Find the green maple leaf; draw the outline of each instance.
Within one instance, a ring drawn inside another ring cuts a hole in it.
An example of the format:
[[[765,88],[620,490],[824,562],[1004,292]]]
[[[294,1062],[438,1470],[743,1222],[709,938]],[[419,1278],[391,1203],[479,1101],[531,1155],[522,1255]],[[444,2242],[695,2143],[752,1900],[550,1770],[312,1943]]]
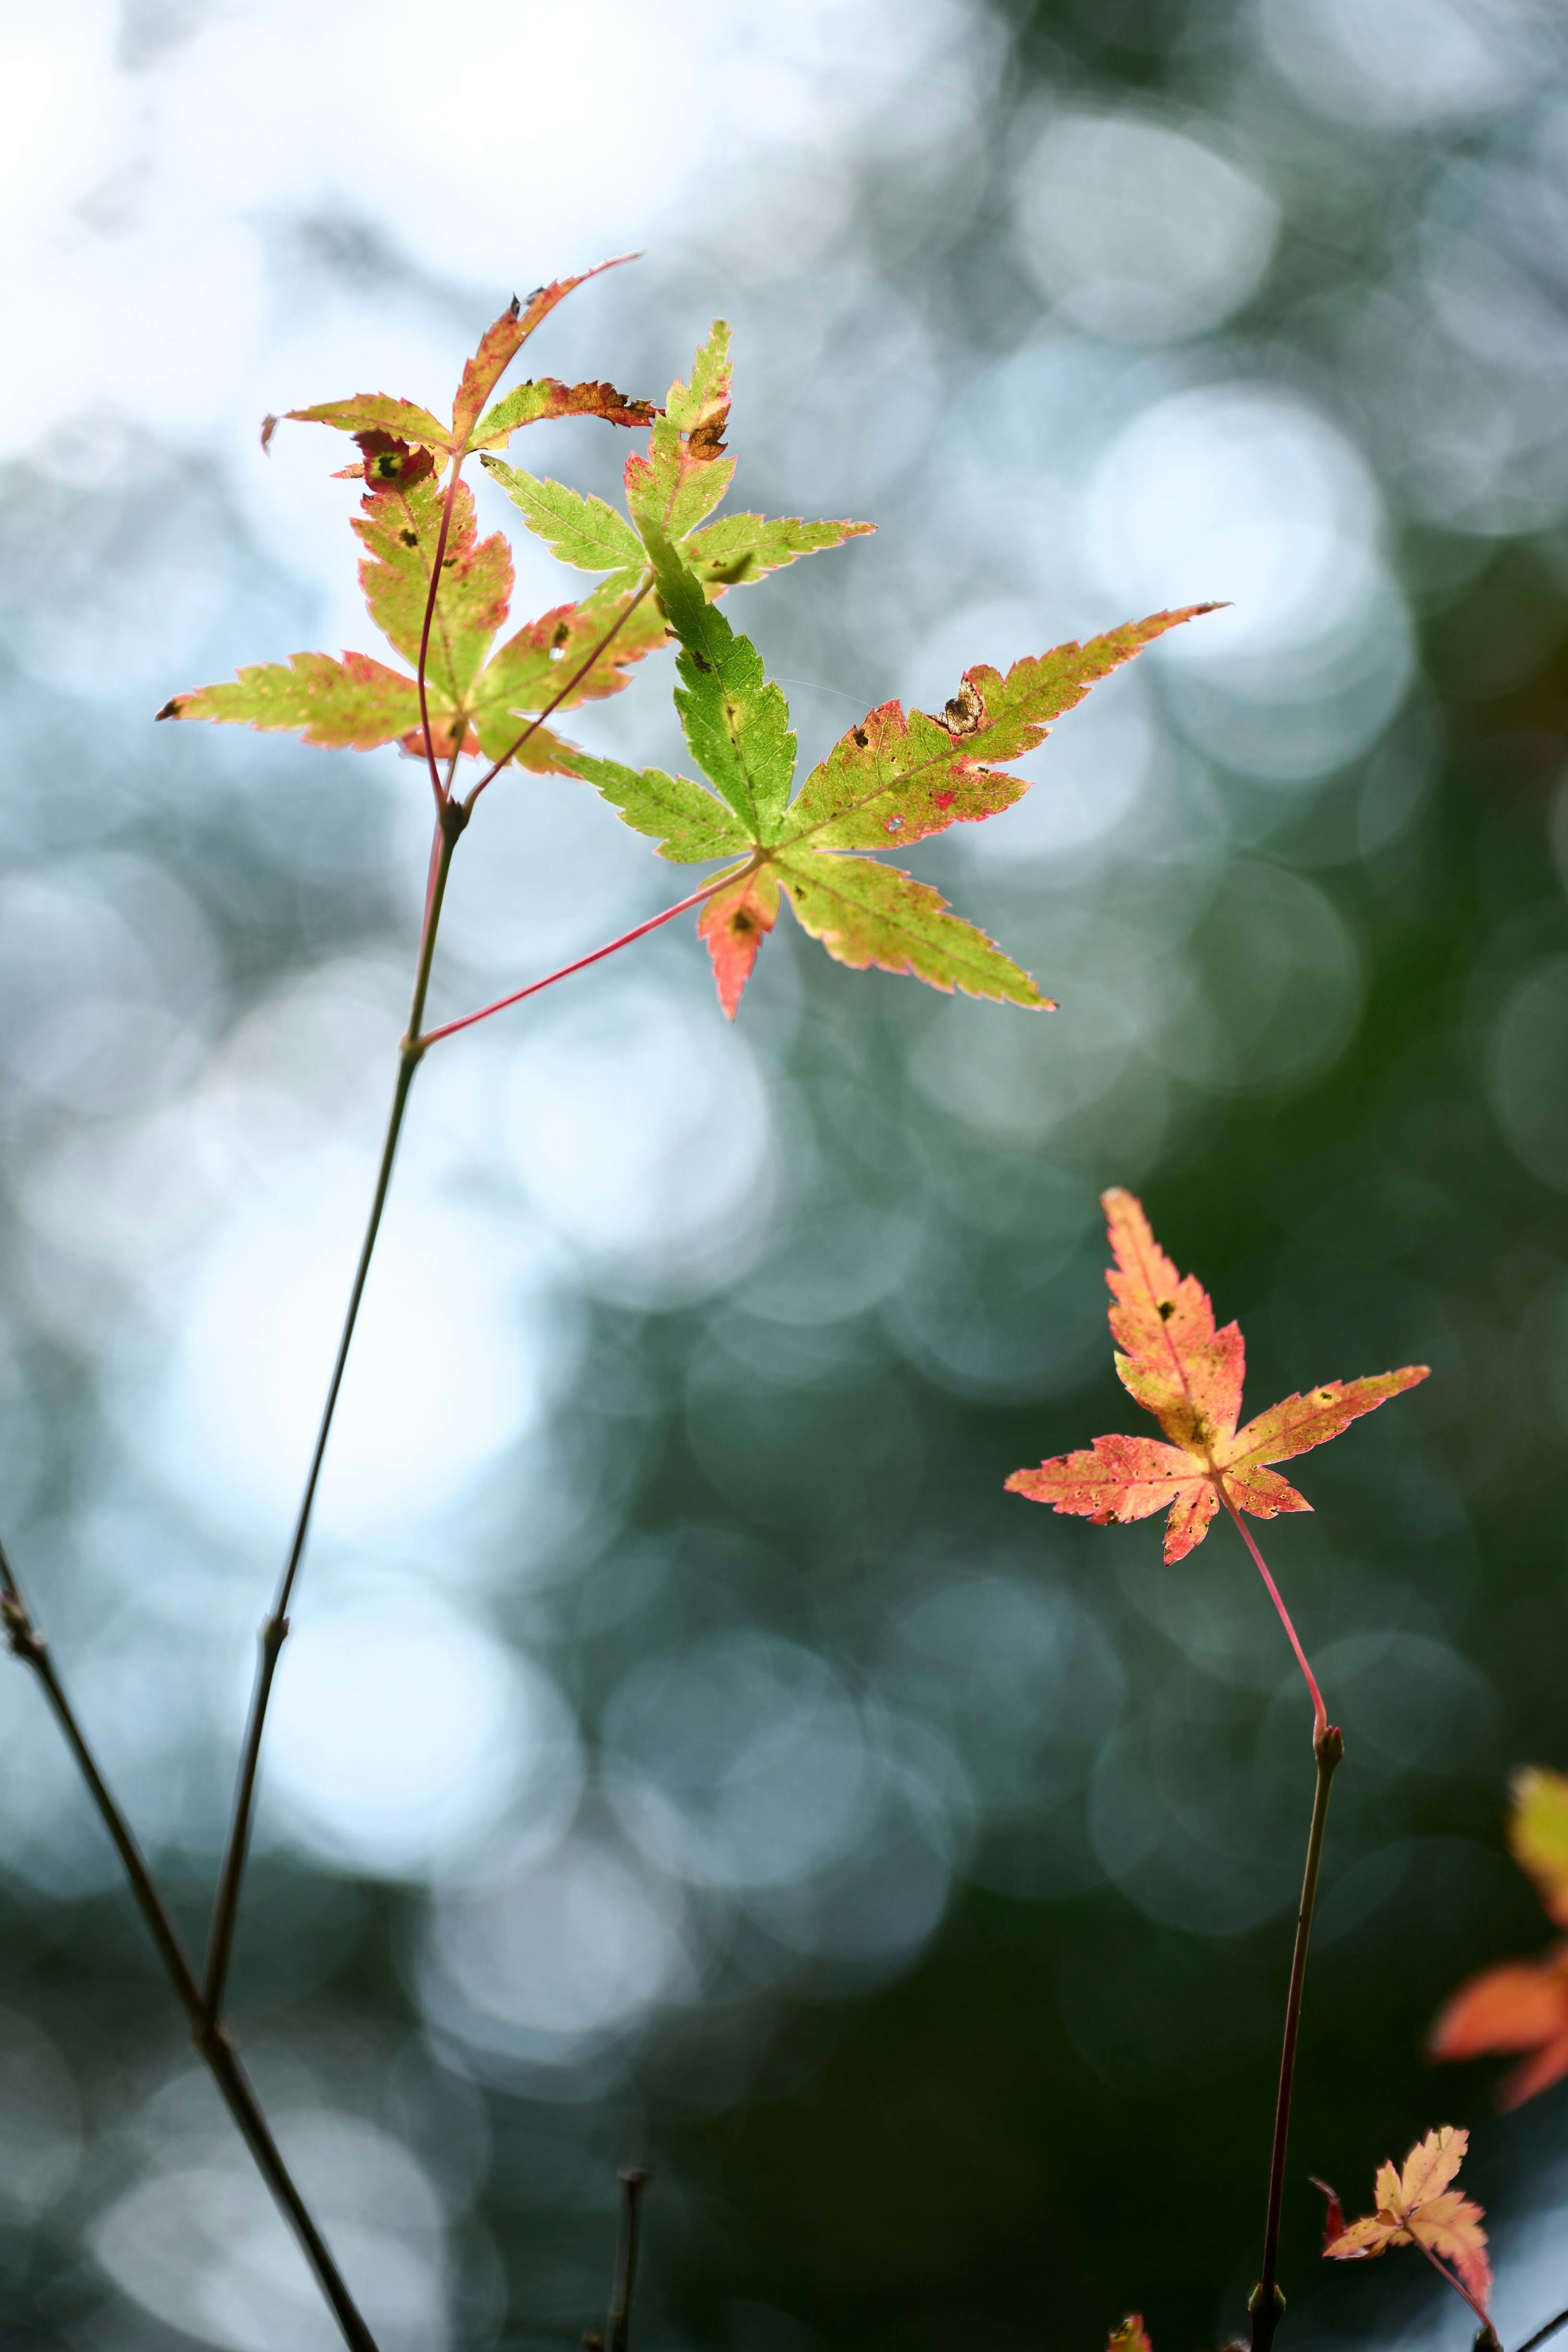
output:
[[[607,503],[486,455],[480,460],[517,505],[529,530],[547,542],[562,561],[582,570],[612,573],[616,591],[649,576],[649,559],[639,532],[646,526],[674,543],[711,597],[873,529],[870,523],[735,515],[704,525],[733,479],[734,460],[725,454],[721,436],[727,418],[732,378],[727,326],[720,320],[696,355],[690,386],[677,380],[654,421],[647,455],[629,457],[624,472],[630,522]]]
[[[796,758],[787,704],[750,641],[735,632],[659,526],[641,520],[662,608],[680,644],[675,699],[690,750],[710,784],[579,755],[574,767],[671,861],[739,860],[699,918],[725,1011],[733,1016],[762,942],[785,898],[799,920],[841,963],[912,974],[936,987],[1040,1010],[1051,1005],[1030,977],[977,929],[951,914],[940,894],[871,854],[993,814],[1022,796],[1028,782],[989,763],[1013,761],[1045,739],[1051,720],[1080,701],[1092,685],[1166,630],[1213,606],[1162,613],[1092,640],[1016,663],[1005,677],[985,666],[970,669],[941,720],[885,703],[843,738],[790,801]]]
[[[726,454],[722,436],[728,418],[732,384],[727,323],[718,320],[697,352],[689,385],[677,381],[671,386],[664,414],[655,421],[645,457],[634,454],[625,462],[624,479],[628,505],[638,529],[648,526],[676,541],[690,531],[721,501],[733,478],[736,461]]]
[[[370,749],[399,738],[418,724],[418,697],[414,680],[363,655],[350,652],[340,660],[321,653],[297,653],[286,663],[246,667],[235,679],[173,698],[157,714],[159,718],[198,718],[248,724],[259,730],[298,731],[307,743],[332,748]]]

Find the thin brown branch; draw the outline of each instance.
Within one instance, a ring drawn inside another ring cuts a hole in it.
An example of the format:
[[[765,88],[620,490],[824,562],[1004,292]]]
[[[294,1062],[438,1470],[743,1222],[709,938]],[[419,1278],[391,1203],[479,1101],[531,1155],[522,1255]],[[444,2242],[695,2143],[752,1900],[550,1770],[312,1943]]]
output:
[[[1333,1776],[1344,1753],[1343,1735],[1337,1727],[1324,1725],[1315,1732],[1313,1746],[1316,1782],[1303,1884],[1293,1948],[1276,2109],[1261,2273],[1249,2303],[1251,2352],[1269,2352],[1284,2306],[1276,2279],[1291,2098],[1308,1950]]]
[[[469,819],[461,803],[444,801],[437,817],[435,854],[405,1035],[400,1045],[398,1069],[371,1207],[302,1497],[273,1608],[260,1632],[260,1652],[209,1940],[204,2001],[204,2015],[214,2029],[221,2020],[247,1853],[262,1744],[273,1681],[288,1626],[287,1612],[308,1534],[320,1474],[380,1227],[412,1085],[427,1041],[419,1037],[446,883],[456,842]]]
[[[349,2346],[356,2352],[376,2352],[375,2343],[281,2154],[229,2039],[207,2016],[203,1995],[133,1833],[92,1754],[42,1636],[38,1633],[4,1550],[0,1548],[0,1623],[12,1654],[33,1670],[119,1856],[138,1907],[188,2020],[194,2047],[205,2063],[283,2216],[292,2230]]]

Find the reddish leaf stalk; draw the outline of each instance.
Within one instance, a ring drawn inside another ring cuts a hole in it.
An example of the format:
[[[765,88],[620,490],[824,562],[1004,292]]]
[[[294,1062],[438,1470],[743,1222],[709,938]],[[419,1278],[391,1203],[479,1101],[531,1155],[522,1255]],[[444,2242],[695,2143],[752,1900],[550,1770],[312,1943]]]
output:
[[[1320,1689],[1283,1600],[1251,1533],[1225,1488],[1222,1477],[1217,1480],[1218,1489],[1258,1569],[1278,1612],[1294,1654],[1306,1681],[1314,1708],[1314,1741],[1322,1738],[1328,1727],[1325,1706]]]
[[[41,1635],[37,1633],[4,1550],[0,1547],[0,1623],[11,1652],[35,1673],[117,1853],[154,1946],[189,2021],[194,2048],[206,2066],[277,2204],[293,2231],[349,2346],[356,2352],[377,2352],[372,2337],[282,2157],[228,2035],[207,2018],[203,1996],[133,1832],[97,1764]]]
[[[1495,2333],[1487,2310],[1459,2277],[1449,2268],[1420,2237],[1411,2231],[1411,2240],[1444,2282],[1461,2296],[1479,2322],[1484,2336],[1496,2342]]]
[[[712,897],[716,891],[732,884],[743,868],[736,867],[724,872],[695,892],[582,958],[472,1013],[424,1034],[418,1042],[422,1050],[531,996],[610,956]]]
[[[1341,1730],[1323,1722],[1316,1730],[1313,1742],[1316,1784],[1302,1890],[1292,1957],[1276,2110],[1261,2273],[1249,2303],[1251,2352],[1270,2352],[1284,2304],[1276,2281],[1290,2117],[1305,1972],[1332,1780],[1344,1750]]]

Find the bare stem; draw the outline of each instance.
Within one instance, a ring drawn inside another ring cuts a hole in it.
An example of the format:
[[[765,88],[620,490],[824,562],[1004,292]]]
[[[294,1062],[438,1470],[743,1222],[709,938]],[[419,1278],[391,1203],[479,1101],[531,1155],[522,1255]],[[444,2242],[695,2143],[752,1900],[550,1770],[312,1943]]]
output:
[[[1281,1619],[1291,1648],[1309,1687],[1314,1709],[1314,1739],[1322,1735],[1327,1725],[1326,1710],[1322,1694],[1283,1600],[1253,1537],[1221,1481],[1217,1481],[1220,1496],[1258,1569]]]
[[[641,2201],[649,2176],[644,2168],[632,2167],[622,2169],[618,2175],[622,2194],[616,2262],[605,2336],[606,2352],[627,2352],[630,2317],[639,2242]]]
[[[357,2352],[376,2352],[373,2338],[286,2165],[227,2034],[209,2020],[201,1991],[133,1833],[97,1765],[41,1634],[37,1633],[4,1550],[0,1548],[0,1622],[12,1653],[33,1670],[78,1765],[79,1772],[121,1862],[135,1901],[191,2026],[193,2045],[209,2071],[280,2210],[295,2234],[348,2343]]]
[[[424,1034],[418,1041],[422,1049],[467,1028],[614,954],[683,913],[697,906],[731,883],[739,869],[731,869],[715,878],[696,892],[577,961],[528,985],[467,1015]]]
[[[1332,1780],[1344,1750],[1341,1730],[1324,1723],[1314,1733],[1316,1783],[1302,1891],[1294,1942],[1282,2045],[1270,2168],[1261,2275],[1249,2301],[1251,2352],[1269,2352],[1285,2303],[1276,2282],[1291,2097],[1307,1958]]]
[[[437,819],[435,850],[407,1028],[399,1050],[399,1065],[371,1203],[293,1536],[271,1612],[260,1630],[260,1652],[209,1940],[204,2002],[204,2017],[214,2029],[221,2019],[245,1871],[267,1713],[278,1658],[289,1629],[287,1612],[308,1534],[322,1465],[390,1184],[398,1142],[414,1075],[427,1043],[420,1034],[442,907],[453,854],[468,816],[461,803],[444,799]]]
[[[653,584],[650,576],[582,663],[539,713],[526,725],[501,758],[495,761],[466,795],[464,804],[470,812],[483,791],[488,786],[545,721],[568,699],[619,634]]]
[[[1548,2341],[1553,2335],[1568,2326],[1568,2308],[1564,2308],[1518,2347],[1518,2352],[1537,2352],[1537,2347]]]

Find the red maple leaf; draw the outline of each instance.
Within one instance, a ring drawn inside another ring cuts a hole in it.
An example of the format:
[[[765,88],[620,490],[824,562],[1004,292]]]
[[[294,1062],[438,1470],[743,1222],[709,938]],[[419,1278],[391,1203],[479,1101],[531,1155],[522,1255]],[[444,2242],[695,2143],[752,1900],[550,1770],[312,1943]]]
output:
[[[1436,2059],[1463,2059],[1490,2053],[1532,2053],[1505,2077],[1496,2095],[1502,2109],[1513,2108],[1568,2074],[1568,1942],[1563,1942],[1537,1960],[1509,1963],[1482,1972],[1460,1988],[1439,2014],[1428,2042],[1428,2054]],[[1536,1882],[1545,1910],[1556,1925],[1568,1928],[1568,1775],[1528,1768],[1515,1775],[1509,1841],[1515,1859]]]
[[[1091,1447],[1017,1472],[1006,1481],[1009,1490],[1101,1524],[1137,1519],[1168,1508],[1164,1558],[1174,1563],[1202,1540],[1220,1503],[1232,1516],[1275,1601],[1323,1721],[1322,1699],[1281,1600],[1240,1514],[1267,1517],[1312,1507],[1297,1490],[1268,1466],[1336,1437],[1356,1418],[1427,1377],[1429,1367],[1413,1366],[1346,1382],[1337,1381],[1288,1398],[1238,1430],[1245,1363],[1243,1338],[1235,1321],[1217,1330],[1209,1297],[1194,1276],[1182,1276],[1159,1247],[1138,1200],[1114,1189],[1102,1198],[1115,1264],[1106,1276],[1113,1298],[1109,1316],[1118,1374],[1132,1395],[1155,1417],[1169,1442],[1118,1435],[1099,1437]]]

